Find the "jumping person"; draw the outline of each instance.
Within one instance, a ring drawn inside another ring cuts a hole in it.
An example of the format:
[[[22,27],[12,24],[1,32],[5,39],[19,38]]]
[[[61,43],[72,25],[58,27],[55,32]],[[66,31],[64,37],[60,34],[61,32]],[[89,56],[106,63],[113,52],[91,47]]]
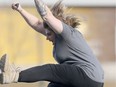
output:
[[[0,82],[3,84],[7,83],[20,82],[27,82],[32,83],[30,82],[44,81],[48,81],[50,82],[48,86],[49,87],[103,87],[104,81],[104,73],[102,68],[100,64],[90,48],[87,44],[84,38],[80,32],[76,29],[75,28],[80,24],[78,18],[72,15],[68,15],[64,13],[64,6],[61,1],[57,2],[50,10],[47,6],[47,5],[40,0],[34,0],[38,12],[43,20],[44,21],[41,21],[37,18],[29,13],[23,9],[19,3],[16,3],[12,4],[12,8],[20,13],[25,20],[33,29],[42,34],[50,41],[53,43],[53,55],[56,60],[59,64],[47,64],[40,66],[33,67],[25,70],[21,71],[11,65],[9,66],[6,61],[7,59],[2,62],[0,60],[2,67],[2,72],[0,75]],[[5,70],[4,67],[8,67]]]

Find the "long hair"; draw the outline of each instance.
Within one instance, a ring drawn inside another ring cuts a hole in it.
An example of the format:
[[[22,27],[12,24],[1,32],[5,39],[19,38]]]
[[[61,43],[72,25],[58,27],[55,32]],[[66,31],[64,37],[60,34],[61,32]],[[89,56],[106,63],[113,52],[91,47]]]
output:
[[[74,28],[79,27],[77,26],[81,24],[78,22],[80,22],[76,16],[69,14],[65,14],[66,7],[64,7],[66,6],[62,4],[62,0],[59,0],[59,1],[55,3],[51,9],[52,14],[57,18],[67,24],[73,27]]]

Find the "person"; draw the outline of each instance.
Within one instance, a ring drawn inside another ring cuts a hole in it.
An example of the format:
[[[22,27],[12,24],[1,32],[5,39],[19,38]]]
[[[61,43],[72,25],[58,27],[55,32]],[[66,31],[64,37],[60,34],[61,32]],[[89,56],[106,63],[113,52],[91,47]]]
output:
[[[40,81],[49,81],[48,87],[103,87],[104,83],[104,73],[100,63],[99,62],[86,42],[82,34],[77,30],[80,23],[77,17],[73,15],[67,14],[65,14],[65,6],[63,5],[61,0],[56,3],[50,10],[45,3],[40,0],[34,0],[36,8],[42,19],[42,21],[41,21],[36,17],[24,10],[19,3],[14,3],[12,4],[12,8],[20,13],[25,20],[33,29],[47,37],[46,38],[46,39],[53,43],[53,55],[58,64],[47,64],[30,68],[22,71],[12,66],[12,63],[10,66],[7,61],[6,63],[6,58],[2,64],[2,72],[0,75],[0,82],[3,84],[17,82],[25,82],[30,83]],[[8,68],[3,69],[4,66]]]

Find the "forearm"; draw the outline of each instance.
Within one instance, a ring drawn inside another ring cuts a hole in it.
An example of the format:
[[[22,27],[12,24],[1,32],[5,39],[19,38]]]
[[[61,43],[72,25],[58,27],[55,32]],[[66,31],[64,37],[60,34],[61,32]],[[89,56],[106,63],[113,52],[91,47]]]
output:
[[[35,3],[37,10],[39,13],[41,17],[48,25],[55,33],[61,33],[63,29],[63,27],[61,21],[59,20],[55,17],[53,15],[50,9],[48,8],[46,4],[41,1],[43,0],[34,0],[35,2]]]
[[[37,18],[23,9],[21,9],[18,11],[29,25],[33,28],[37,27],[37,25],[39,25],[41,23],[38,18]]]
[[[34,0],[35,2],[35,3],[37,10],[40,14],[40,16],[41,16],[44,21],[45,19],[44,18],[48,13],[46,8],[47,6],[42,2],[44,1],[38,0]]]
[[[44,34],[45,36],[45,31],[43,26],[43,22],[42,22],[36,17],[29,13],[21,7],[19,3],[15,3],[13,4],[12,5],[12,9],[18,11],[29,25],[35,30],[40,33]]]

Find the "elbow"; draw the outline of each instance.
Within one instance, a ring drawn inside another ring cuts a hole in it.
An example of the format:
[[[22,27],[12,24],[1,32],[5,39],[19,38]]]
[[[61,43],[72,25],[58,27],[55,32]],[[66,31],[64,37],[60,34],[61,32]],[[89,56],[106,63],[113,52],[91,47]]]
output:
[[[36,29],[41,23],[37,21],[38,22],[30,23],[29,25],[34,29]]]

